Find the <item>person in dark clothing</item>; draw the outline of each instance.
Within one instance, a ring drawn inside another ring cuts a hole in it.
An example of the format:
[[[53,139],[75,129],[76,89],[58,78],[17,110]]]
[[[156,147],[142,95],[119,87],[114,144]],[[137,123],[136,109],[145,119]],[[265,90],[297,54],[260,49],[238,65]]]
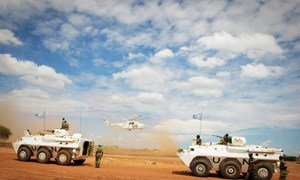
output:
[[[254,179],[255,167],[255,161],[257,161],[253,158],[253,154],[251,153],[249,153],[249,157],[248,166],[247,174],[246,174],[244,179],[247,180],[254,180],[255,178]]]
[[[196,139],[196,145],[201,145],[202,143],[202,141],[199,134],[198,136],[197,134]]]
[[[280,163],[279,167],[280,171],[280,175],[279,180],[286,180],[287,178],[288,173],[287,169],[287,165],[285,161],[284,160],[283,156],[280,156],[279,159],[280,159]]]

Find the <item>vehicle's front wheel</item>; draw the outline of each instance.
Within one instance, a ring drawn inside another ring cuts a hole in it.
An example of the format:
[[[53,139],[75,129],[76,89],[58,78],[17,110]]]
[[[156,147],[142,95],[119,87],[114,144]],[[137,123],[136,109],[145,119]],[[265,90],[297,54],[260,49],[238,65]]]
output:
[[[74,160],[72,161],[76,164],[74,165],[81,165],[85,162],[84,158],[83,160]]]
[[[36,156],[37,161],[40,163],[48,163],[50,160],[51,156],[50,152],[46,149],[44,148],[40,148],[42,149],[38,150],[38,152]]]
[[[198,159],[200,160],[194,160],[196,161],[192,162],[191,168],[192,172],[195,176],[203,177],[207,177],[209,173],[210,169],[210,167],[206,161],[204,160]]]
[[[256,179],[265,180],[269,180],[271,179],[273,175],[272,171],[272,167],[271,165],[266,163],[261,162],[255,165],[255,171],[254,178]]]
[[[224,177],[230,179],[235,179],[239,178],[241,171],[240,165],[237,162],[233,161],[228,161],[224,162],[221,166],[221,172]]]
[[[30,160],[31,156],[31,152],[29,148],[25,146],[24,146],[20,148],[19,148],[18,152],[17,156],[18,154],[18,160],[22,161],[26,161]]]
[[[71,158],[71,153],[69,151],[65,150],[60,150],[57,154],[56,160],[59,165],[66,165],[70,164]]]

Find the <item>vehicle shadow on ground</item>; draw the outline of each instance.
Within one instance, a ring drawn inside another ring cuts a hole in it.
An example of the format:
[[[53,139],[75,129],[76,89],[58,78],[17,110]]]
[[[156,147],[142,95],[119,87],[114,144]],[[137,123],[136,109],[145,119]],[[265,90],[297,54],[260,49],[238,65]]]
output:
[[[197,177],[193,175],[192,172],[186,171],[172,171],[172,174],[182,175],[186,176],[190,176]],[[211,172],[208,176],[208,177],[219,178],[220,179],[224,179],[221,177],[217,175],[219,174],[212,173]]]
[[[31,159],[27,161],[21,161],[17,159],[12,159],[15,161],[29,163],[33,163],[44,164],[46,163],[38,163],[36,159]],[[88,164],[84,164],[78,165],[72,162],[66,166],[80,166],[93,167],[93,165]],[[58,165],[55,159],[51,159],[48,163],[45,164],[54,164],[60,166],[59,163]]]

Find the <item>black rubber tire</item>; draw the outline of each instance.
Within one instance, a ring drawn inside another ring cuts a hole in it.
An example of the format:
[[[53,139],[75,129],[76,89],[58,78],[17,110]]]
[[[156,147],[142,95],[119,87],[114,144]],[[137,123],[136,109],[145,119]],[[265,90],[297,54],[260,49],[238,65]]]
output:
[[[222,171],[216,171],[216,172],[218,176],[219,177],[223,177],[222,173],[220,172]]]
[[[81,165],[85,162],[84,158],[83,160],[73,160],[74,164],[77,165]]]
[[[71,153],[69,151],[65,150],[60,150],[57,154],[56,160],[59,165],[65,165],[65,166],[70,164],[71,158]]]
[[[36,156],[37,162],[41,163],[45,163],[45,164],[49,162],[51,157],[51,154],[48,149],[42,148],[40,149],[39,149]]]
[[[207,177],[209,173],[210,169],[210,167],[208,163],[204,160],[198,159],[199,160],[194,160],[192,163],[191,168],[193,175],[200,177]]]
[[[17,153],[18,159],[18,160],[23,161],[29,161],[31,157],[32,154],[29,148],[25,146],[21,147],[18,149],[18,155]]]
[[[273,174],[273,172],[272,165],[268,163],[260,162],[255,165],[255,170],[254,177],[255,179],[264,180],[270,180],[272,178]]]
[[[224,177],[224,178],[231,179],[238,179],[240,176],[241,172],[241,168],[239,164],[237,162],[233,161],[228,161],[224,162],[221,166],[221,172]]]

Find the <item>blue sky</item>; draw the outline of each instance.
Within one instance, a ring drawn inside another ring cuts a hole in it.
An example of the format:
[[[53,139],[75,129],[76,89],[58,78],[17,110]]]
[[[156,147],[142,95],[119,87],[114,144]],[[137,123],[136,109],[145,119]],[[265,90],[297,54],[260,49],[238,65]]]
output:
[[[284,149],[287,154],[299,155],[300,147],[298,143],[300,126],[300,94],[300,60],[299,29],[300,1],[265,0],[247,1],[118,1],[77,0],[73,1],[47,0],[43,1],[25,0],[0,1],[0,99],[2,115],[0,121],[15,130],[31,127],[42,128],[40,121],[33,118],[33,114],[41,112],[46,108],[48,127],[59,125],[61,117],[66,117],[73,126],[74,132],[79,130],[79,119],[82,119],[82,131],[86,136],[94,138],[98,143],[141,148],[157,148],[160,144],[156,137],[160,135],[172,137],[179,146],[187,146],[199,131],[199,121],[191,119],[193,113],[204,112],[202,129],[204,141],[213,139],[206,135],[228,133],[239,136],[246,136],[249,143],[260,144]],[[154,117],[143,122],[151,127],[141,132],[122,132],[105,126],[101,118],[110,118],[116,122],[124,120],[123,116],[134,116],[138,114]],[[9,113],[18,114],[15,119],[8,121]],[[134,139],[135,142],[123,144],[129,139]],[[12,113],[6,109],[15,109]]]

